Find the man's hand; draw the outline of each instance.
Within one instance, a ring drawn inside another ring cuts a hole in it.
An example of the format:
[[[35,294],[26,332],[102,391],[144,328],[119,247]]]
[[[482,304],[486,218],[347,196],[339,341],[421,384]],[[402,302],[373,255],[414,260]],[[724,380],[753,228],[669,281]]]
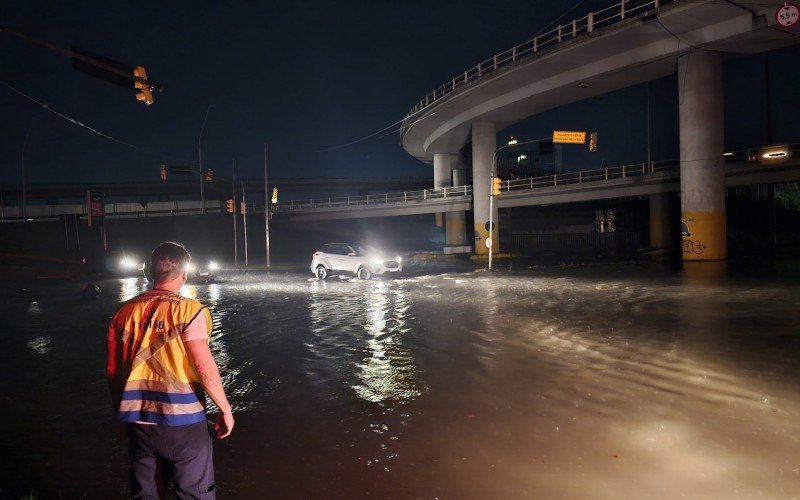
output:
[[[218,439],[223,439],[229,436],[233,430],[234,424],[234,419],[232,413],[221,413],[217,418],[214,427],[215,432]]]

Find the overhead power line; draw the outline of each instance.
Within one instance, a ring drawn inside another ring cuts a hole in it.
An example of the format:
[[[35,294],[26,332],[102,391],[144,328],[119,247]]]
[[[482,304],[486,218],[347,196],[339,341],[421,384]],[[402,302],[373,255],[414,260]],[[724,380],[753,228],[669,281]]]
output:
[[[196,161],[182,159],[166,155],[162,153],[154,152],[141,147],[106,134],[88,125],[66,115],[58,111],[41,101],[27,94],[1,79],[0,83],[14,92],[28,100],[38,105],[53,114],[75,125],[82,127],[99,136],[111,141],[142,152],[154,157],[183,162],[193,163]]]

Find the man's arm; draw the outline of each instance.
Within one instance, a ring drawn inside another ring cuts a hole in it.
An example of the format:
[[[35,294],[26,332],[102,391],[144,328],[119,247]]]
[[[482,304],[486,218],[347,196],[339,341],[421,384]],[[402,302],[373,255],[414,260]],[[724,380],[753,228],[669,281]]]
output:
[[[184,344],[206,391],[221,412],[215,426],[217,437],[221,439],[230,435],[234,426],[234,420],[231,407],[225,394],[218,368],[214,360],[207,340],[188,340]]]
[[[120,363],[122,362],[121,356],[118,352],[121,346],[118,343],[113,324],[108,326],[107,339],[107,353],[106,374],[107,382],[112,401],[112,406],[115,411],[119,410],[121,395],[123,388],[121,369]]]

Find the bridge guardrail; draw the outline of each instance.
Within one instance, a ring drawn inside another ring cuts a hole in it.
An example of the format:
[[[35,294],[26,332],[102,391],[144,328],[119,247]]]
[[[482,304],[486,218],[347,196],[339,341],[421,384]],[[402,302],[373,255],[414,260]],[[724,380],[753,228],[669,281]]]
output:
[[[559,24],[552,29],[481,62],[476,66],[465,71],[431,92],[422,99],[408,112],[401,125],[401,137],[410,124],[413,117],[433,104],[473,81],[528,56],[540,53],[543,48],[549,49],[564,41],[576,38],[580,35],[590,33],[596,29],[607,27],[636,15],[645,14],[651,9],[656,9],[675,0],[621,0],[620,2],[577,19],[567,24]]]
[[[460,198],[472,195],[472,186],[459,186],[434,189],[427,189],[415,191],[393,192],[380,194],[321,199],[302,200],[298,201],[292,200],[273,205],[272,211],[278,213],[323,208],[355,207],[363,206],[403,204]]]

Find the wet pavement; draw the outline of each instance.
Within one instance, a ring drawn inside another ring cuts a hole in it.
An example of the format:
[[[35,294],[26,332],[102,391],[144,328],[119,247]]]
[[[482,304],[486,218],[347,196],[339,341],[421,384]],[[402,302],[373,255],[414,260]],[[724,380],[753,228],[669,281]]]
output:
[[[334,278],[319,283],[306,271],[231,274],[218,283],[187,285],[182,292],[210,306],[214,320],[213,345],[238,422],[232,438],[214,444],[220,498],[747,498],[782,499],[800,496],[800,287],[794,280],[756,276],[692,280],[683,273],[648,264],[634,263],[476,272],[471,269],[422,268],[400,277],[366,281]],[[78,282],[37,284],[1,292],[0,375],[3,382],[0,445],[0,490],[5,498],[37,491],[40,498],[123,498],[127,493],[126,441],[114,424],[104,378],[105,327],[117,304],[145,289],[145,280],[130,278],[102,280],[98,299],[82,299]]]

